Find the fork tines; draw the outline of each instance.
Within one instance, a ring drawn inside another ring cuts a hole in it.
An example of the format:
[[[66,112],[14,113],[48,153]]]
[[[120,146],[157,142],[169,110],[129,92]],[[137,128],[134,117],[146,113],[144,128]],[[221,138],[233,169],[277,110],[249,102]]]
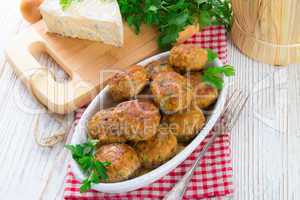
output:
[[[235,89],[226,102],[224,111],[222,113],[222,119],[225,119],[225,124],[224,126],[220,126],[226,131],[231,130],[235,124],[239,117],[243,109],[244,108],[249,97],[249,94],[244,92],[237,89]]]

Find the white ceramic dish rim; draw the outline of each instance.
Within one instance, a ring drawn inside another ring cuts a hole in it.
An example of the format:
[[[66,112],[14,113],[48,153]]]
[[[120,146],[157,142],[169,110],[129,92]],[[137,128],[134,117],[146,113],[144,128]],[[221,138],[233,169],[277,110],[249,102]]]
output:
[[[210,132],[220,116],[226,101],[228,82],[227,78],[224,78],[224,87],[221,91],[218,99],[216,103],[213,111],[210,117],[205,126],[193,140],[190,144],[186,146],[183,150],[167,162],[155,169],[141,176],[128,180],[122,182],[112,183],[101,183],[92,185],[92,189],[100,192],[113,193],[119,193],[131,191],[144,187],[154,182],[160,178],[164,176],[174,169],[186,159],[198,146]],[[101,104],[105,106],[108,97],[106,96],[108,88],[109,87],[105,87],[96,97],[87,108],[81,118],[76,128],[70,144],[77,144],[82,143],[87,140],[86,127],[86,123],[90,117],[94,114],[96,110],[98,111]],[[82,181],[86,177],[81,171],[79,167],[73,159],[71,159],[71,168],[76,178]],[[166,58],[169,54],[169,52],[165,52],[148,58],[138,64],[144,66],[153,61]],[[222,62],[217,58],[212,64],[215,66],[222,66]]]

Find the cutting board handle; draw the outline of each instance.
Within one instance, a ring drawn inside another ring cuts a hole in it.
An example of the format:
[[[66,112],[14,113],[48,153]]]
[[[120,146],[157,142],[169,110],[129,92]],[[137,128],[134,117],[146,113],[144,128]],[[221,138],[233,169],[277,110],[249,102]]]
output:
[[[148,57],[160,52],[157,43],[157,29],[146,25],[141,27],[141,32],[137,35],[125,22],[124,27],[124,44],[122,48],[119,48],[99,42],[71,38],[65,37],[55,34],[48,33],[46,24],[41,20],[20,33],[15,40],[12,41],[7,49],[7,58],[12,62],[12,66],[18,75],[22,77],[24,82],[27,83],[28,87],[37,98],[41,102],[53,112],[62,114],[67,113],[89,103],[97,94],[100,89],[104,87],[108,79],[117,71],[128,67]],[[46,67],[40,65],[34,58],[35,54],[38,54],[44,51],[49,54],[70,77],[71,81],[62,83],[56,81],[52,74],[48,71]]]
[[[44,66],[39,63],[34,56],[47,52],[47,47],[43,38],[33,30],[30,29],[25,33],[14,39],[6,49],[6,56],[11,63],[18,76],[32,92],[41,103],[47,106],[50,111],[61,114],[68,113],[81,106],[79,102],[86,102],[93,96],[96,91],[96,88],[86,82],[73,79],[67,82],[60,83],[55,80],[52,73]],[[86,101],[82,101],[82,99],[86,99]]]

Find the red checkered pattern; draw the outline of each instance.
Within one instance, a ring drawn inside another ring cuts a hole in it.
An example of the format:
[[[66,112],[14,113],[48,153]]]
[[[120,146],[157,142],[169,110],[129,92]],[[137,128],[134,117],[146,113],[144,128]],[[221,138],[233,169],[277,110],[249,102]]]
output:
[[[233,191],[232,172],[230,150],[230,138],[228,133],[223,133],[214,143],[209,149],[203,158],[200,164],[196,170],[183,199],[204,199],[231,195]],[[67,200],[97,200],[104,199],[123,200],[128,199],[132,200],[143,199],[161,199],[185,173],[193,164],[197,156],[212,135],[212,133],[210,133],[194,152],[180,165],[174,170],[164,177],[148,186],[132,192],[116,194],[111,194],[101,193],[92,190],[82,194],[79,192],[80,182],[76,180],[69,168],[66,181],[64,198]],[[206,48],[210,48],[216,51],[225,64],[227,61],[227,51],[226,30],[221,26],[215,26],[204,29],[202,32],[195,35],[185,43],[191,43]],[[79,109],[76,114],[76,119],[75,123],[77,123],[85,109]]]

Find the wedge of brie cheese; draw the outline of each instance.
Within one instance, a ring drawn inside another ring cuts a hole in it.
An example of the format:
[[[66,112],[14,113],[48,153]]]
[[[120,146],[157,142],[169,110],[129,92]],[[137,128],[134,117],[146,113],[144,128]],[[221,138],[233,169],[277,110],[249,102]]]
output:
[[[103,43],[114,45],[119,47],[123,45],[123,29],[122,18],[118,4],[116,0],[86,0],[74,1],[67,9],[63,10],[60,4],[60,0],[45,0],[40,7],[40,11],[47,26],[49,32],[56,33],[61,35],[70,37],[75,38],[85,39],[105,42]]]

